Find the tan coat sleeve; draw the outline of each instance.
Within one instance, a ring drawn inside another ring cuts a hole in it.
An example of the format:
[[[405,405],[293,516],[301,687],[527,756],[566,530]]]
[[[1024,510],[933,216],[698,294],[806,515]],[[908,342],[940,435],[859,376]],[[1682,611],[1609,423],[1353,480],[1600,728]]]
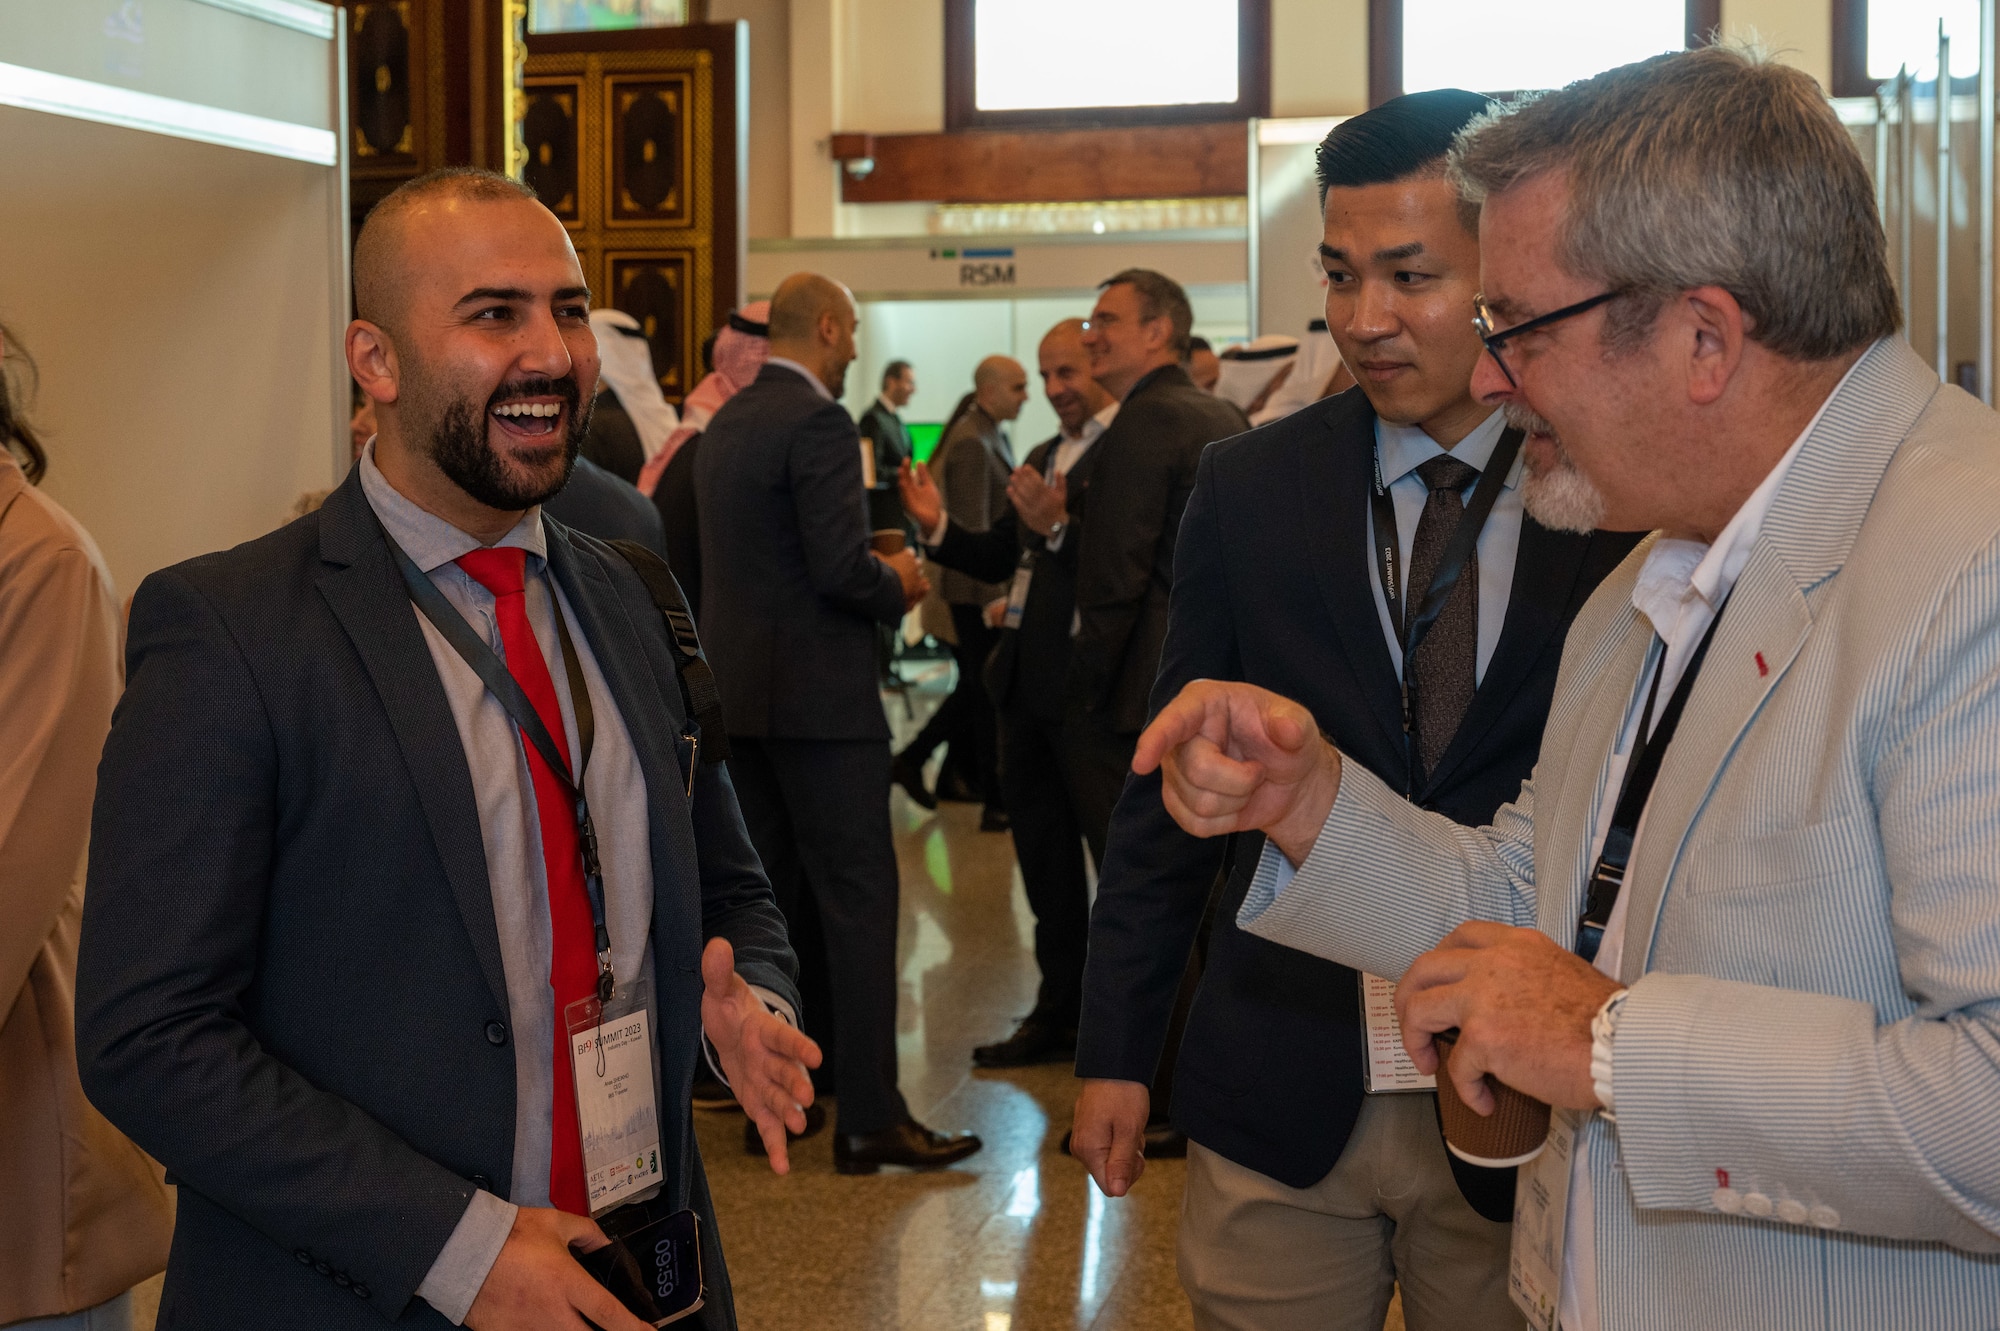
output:
[[[33,496],[22,496],[0,526],[0,920],[0,995],[9,1006],[22,989],[31,963],[80,880],[98,759],[122,681],[122,624],[114,596],[91,551],[70,542],[11,538],[6,527],[38,525]]]

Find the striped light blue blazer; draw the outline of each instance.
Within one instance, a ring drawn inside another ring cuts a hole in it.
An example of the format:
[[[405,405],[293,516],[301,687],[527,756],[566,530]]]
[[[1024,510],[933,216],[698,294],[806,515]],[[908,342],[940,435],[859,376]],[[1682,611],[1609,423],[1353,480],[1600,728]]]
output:
[[[2000,1326],[2000,417],[1937,378],[1899,338],[1872,347],[1829,404],[1781,485],[1666,755],[1625,890],[1631,896],[1620,978],[1632,988],[1614,1045],[1618,1120],[1587,1123],[1599,1299],[1604,1331],[1993,1331]],[[1629,600],[1648,542],[1605,582],[1572,626],[1536,772],[1490,827],[1469,830],[1415,808],[1352,763],[1316,850],[1285,885],[1269,850],[1239,918],[1247,930],[1366,971],[1395,976],[1467,917],[1530,925],[1571,944],[1613,735],[1627,711],[1653,631]],[[1770,1199],[1768,1218],[1718,1208],[1719,1170],[1737,1193]]]

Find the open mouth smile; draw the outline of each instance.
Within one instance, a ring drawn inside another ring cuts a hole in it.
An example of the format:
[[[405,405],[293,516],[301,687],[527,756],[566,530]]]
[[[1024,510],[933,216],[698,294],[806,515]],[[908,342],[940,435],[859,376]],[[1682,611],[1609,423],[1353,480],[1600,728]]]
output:
[[[488,415],[508,434],[525,439],[544,439],[556,434],[561,427],[565,405],[561,400],[517,400],[503,403],[490,409]]]

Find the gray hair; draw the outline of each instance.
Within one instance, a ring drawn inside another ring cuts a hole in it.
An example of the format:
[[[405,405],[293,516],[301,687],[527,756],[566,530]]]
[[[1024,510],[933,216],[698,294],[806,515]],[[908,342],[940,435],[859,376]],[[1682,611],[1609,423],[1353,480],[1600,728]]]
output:
[[[1141,268],[1127,268],[1098,284],[1101,291],[1120,284],[1132,286],[1139,300],[1142,320],[1167,318],[1171,331],[1168,348],[1177,359],[1185,359],[1188,353],[1193,317],[1189,300],[1180,284],[1157,271]]]
[[[1453,146],[1449,172],[1464,197],[1474,205],[1552,169],[1564,174],[1571,194],[1555,252],[1564,269],[1630,294],[1609,306],[1605,341],[1626,350],[1645,339],[1666,299],[1705,284],[1725,288],[1742,304],[1752,339],[1782,357],[1805,361],[1832,359],[1896,331],[1901,320],[1870,180],[1854,144],[1812,78],[1743,48],[1711,46],[1625,65],[1549,94],[1518,100],[1472,121]]]

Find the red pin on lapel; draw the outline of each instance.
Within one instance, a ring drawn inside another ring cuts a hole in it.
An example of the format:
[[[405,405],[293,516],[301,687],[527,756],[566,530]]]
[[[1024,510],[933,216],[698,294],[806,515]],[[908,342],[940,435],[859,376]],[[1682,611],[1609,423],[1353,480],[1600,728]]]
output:
[[[1755,653],[1755,661],[1760,677],[1766,677],[1769,673],[1769,668],[1762,653],[1760,651]]]

